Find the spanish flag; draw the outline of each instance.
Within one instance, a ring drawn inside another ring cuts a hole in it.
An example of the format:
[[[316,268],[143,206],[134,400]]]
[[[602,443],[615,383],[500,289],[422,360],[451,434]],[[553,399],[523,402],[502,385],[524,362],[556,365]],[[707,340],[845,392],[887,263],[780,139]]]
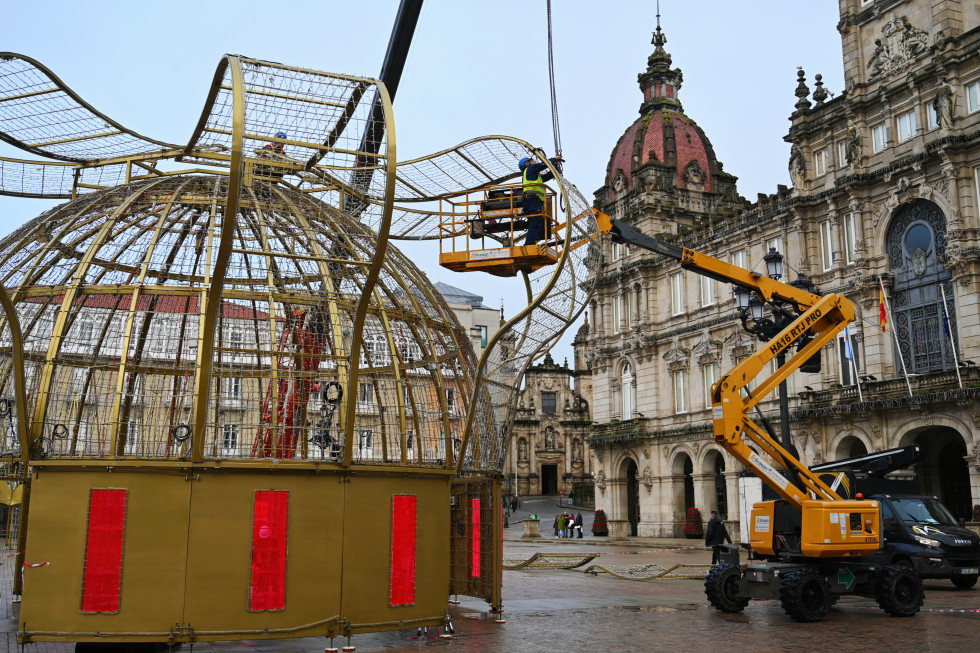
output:
[[[886,330],[887,319],[886,314],[886,306],[884,296],[883,289],[880,285],[879,290],[879,319],[881,328],[884,333]]]

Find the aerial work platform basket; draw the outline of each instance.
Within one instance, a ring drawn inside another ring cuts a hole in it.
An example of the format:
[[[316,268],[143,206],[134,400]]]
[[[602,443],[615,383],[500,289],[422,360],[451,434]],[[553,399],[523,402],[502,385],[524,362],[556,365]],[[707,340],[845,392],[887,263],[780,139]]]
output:
[[[527,215],[523,213],[523,197],[521,184],[492,185],[463,195],[440,199],[440,265],[456,272],[476,270],[503,277],[512,277],[523,271],[531,272],[557,262],[561,255],[563,242],[557,235],[564,225],[557,224],[554,214],[555,193],[547,187],[543,213]],[[535,243],[523,244],[531,221],[537,218],[544,218],[543,238]]]

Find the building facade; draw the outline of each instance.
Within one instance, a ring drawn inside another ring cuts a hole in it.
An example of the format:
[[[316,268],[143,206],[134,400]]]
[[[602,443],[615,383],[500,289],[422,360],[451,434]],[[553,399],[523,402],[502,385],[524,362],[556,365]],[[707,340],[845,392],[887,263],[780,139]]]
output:
[[[583,371],[570,369],[567,359],[559,366],[548,353],[540,364],[530,366],[526,372],[524,389],[520,392],[509,448],[504,466],[504,488],[507,493],[516,493],[521,496],[536,495],[563,495],[570,496],[574,493],[588,504],[591,497],[592,460],[585,443],[591,424],[588,399],[581,394],[577,381]]]
[[[789,134],[791,187],[750,202],[738,195],[734,177],[724,171],[703,131],[684,111],[678,96],[684,76],[672,64],[660,26],[652,38],[655,48],[638,80],[643,95],[639,116],[615,146],[595,206],[639,229],[747,268],[764,271],[763,256],[774,249],[785,256],[784,281],[812,282],[820,291],[842,294],[856,305],[856,320],[834,344],[823,348],[821,371],[790,375],[787,390],[791,444],[805,465],[916,443],[924,454],[916,467],[922,492],[938,495],[957,517],[969,519],[973,504],[980,503],[980,377],[973,362],[980,353],[980,241],[980,7],[956,0],[839,0],[846,91],[831,99],[817,75],[811,86],[802,70],[798,74]],[[586,366],[591,369],[593,430],[588,440],[594,460],[596,506],[636,536],[682,536],[687,508],[720,511],[733,531],[739,531],[738,496],[744,469],[712,440],[710,388],[720,375],[764,345],[746,330],[732,299],[731,286],[682,270],[675,261],[607,241],[592,308],[593,324],[582,346]],[[774,395],[760,403],[763,414],[779,429],[779,405]]]
[[[483,297],[442,282],[438,282],[434,285],[456,316],[463,328],[470,336],[477,358],[479,358],[502,324],[502,311],[488,307],[483,304]]]

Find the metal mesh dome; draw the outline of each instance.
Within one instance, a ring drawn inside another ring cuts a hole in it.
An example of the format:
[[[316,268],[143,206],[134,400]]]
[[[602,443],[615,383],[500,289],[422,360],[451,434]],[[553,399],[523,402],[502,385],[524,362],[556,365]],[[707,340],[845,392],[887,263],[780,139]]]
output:
[[[351,463],[445,465],[453,463],[452,447],[460,441],[475,368],[474,352],[461,325],[421,271],[397,250],[389,249],[360,330],[358,351],[352,352],[357,308],[376,249],[376,234],[340,211],[286,185],[258,180],[242,191],[231,252],[218,251],[228,179],[220,176],[173,176],[92,193],[48,211],[0,242],[0,275],[16,307],[23,331],[29,437],[36,454],[50,458],[225,459],[286,459],[327,462],[348,459]],[[10,329],[5,325],[2,357],[4,394],[13,395]],[[220,300],[209,291],[218,256],[230,256]],[[203,325],[209,309],[215,322],[211,347]],[[20,449],[11,429],[4,450]],[[483,452],[477,457],[491,461],[497,452]]]

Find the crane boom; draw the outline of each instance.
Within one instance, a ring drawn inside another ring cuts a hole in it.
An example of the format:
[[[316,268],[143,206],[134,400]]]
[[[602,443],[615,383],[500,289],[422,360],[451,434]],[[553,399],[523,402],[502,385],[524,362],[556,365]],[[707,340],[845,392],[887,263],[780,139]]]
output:
[[[714,438],[716,442],[769,485],[783,498],[799,510],[810,495],[821,500],[837,501],[842,498],[748,416],[750,410],[824,346],[833,340],[854,318],[854,305],[843,296],[832,293],[821,296],[718,259],[697,251],[642,234],[628,224],[597,211],[600,233],[608,234],[617,242],[623,242],[679,261],[683,268],[722,282],[731,283],[754,292],[764,304],[768,304],[776,310],[791,310],[797,317],[764,347],[723,375],[711,391]],[[799,347],[785,364],[759,383],[754,392],[748,393],[748,387],[766,368],[770,361],[794,345]],[[758,454],[757,449],[782,462],[803,487],[792,482]]]

